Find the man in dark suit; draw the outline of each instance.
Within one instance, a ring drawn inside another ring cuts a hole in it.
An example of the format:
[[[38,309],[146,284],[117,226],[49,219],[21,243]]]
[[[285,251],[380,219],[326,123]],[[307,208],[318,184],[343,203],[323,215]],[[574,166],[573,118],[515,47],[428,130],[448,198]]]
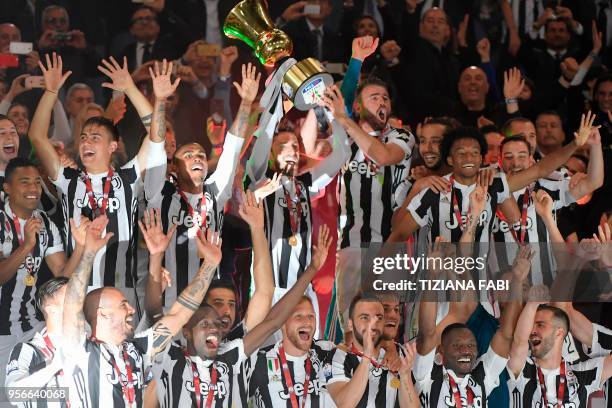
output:
[[[223,23],[229,12],[240,0],[166,0],[166,6],[164,10],[164,17],[168,24],[168,31],[174,34],[175,38],[180,39],[186,43],[179,44],[184,48],[189,44],[197,40],[204,39],[207,43],[216,44],[221,46],[230,45],[230,41],[222,34]],[[210,30],[212,26],[215,30]],[[231,45],[237,45],[233,43]]]
[[[293,43],[293,55],[298,61],[309,57],[314,57],[320,61],[333,62],[345,62],[347,58],[340,36],[324,27],[325,19],[331,14],[332,8],[330,0],[317,0],[308,4],[314,4],[320,6],[319,14],[308,14],[303,17],[291,22],[282,27],[282,30],[289,35]]]
[[[153,60],[161,60],[164,58],[171,60],[178,58],[180,54],[178,49],[170,36],[159,37],[160,28],[156,12],[151,8],[147,6],[141,6],[136,9],[132,15],[130,28],[130,32],[137,42],[127,45],[119,56],[120,60],[127,56],[129,70],[132,72],[146,62]]]

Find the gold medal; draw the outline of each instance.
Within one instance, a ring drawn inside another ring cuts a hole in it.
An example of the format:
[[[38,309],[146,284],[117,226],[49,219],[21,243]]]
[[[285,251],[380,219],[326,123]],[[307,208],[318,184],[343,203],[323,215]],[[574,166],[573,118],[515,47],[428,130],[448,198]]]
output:
[[[291,246],[295,247],[297,244],[297,239],[295,235],[292,235],[289,239],[288,241],[290,245]]]
[[[393,377],[390,381],[390,386],[395,389],[399,389],[401,383],[399,378],[395,377]]]
[[[36,282],[36,278],[32,275],[33,274],[27,273],[24,279],[24,284],[29,287],[34,286]]]

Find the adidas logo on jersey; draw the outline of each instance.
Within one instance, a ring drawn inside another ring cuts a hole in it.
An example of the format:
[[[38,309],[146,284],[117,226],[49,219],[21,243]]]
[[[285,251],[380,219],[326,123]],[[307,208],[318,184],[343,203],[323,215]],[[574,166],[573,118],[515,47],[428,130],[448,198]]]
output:
[[[357,173],[361,175],[365,175],[368,179],[376,176],[377,172],[373,168],[371,165],[365,162],[361,162],[356,160],[353,160],[348,162],[342,166],[342,171],[344,172],[348,171],[353,173]]]
[[[108,197],[107,210],[110,214],[116,211],[120,208],[120,199],[116,197]],[[89,207],[90,208],[88,196],[86,194],[82,199],[78,199],[74,202],[78,208],[85,208]],[[96,199],[98,208],[101,208],[103,200],[102,196]]]
[[[450,230],[454,229],[459,228],[459,225],[455,214],[452,214],[452,220],[450,221],[446,221],[445,224],[446,228]],[[484,210],[480,215],[478,223],[479,226],[483,226],[486,222],[489,216],[488,211]],[[465,225],[467,221],[467,215],[462,214],[461,217],[461,221],[463,225]]]
[[[319,395],[322,387],[321,386],[319,379],[315,379],[311,381],[310,380],[307,394]],[[304,395],[304,384],[299,382],[294,384],[294,391],[297,397],[300,397]],[[290,394],[284,390],[279,392],[279,396],[284,400],[290,399]]]

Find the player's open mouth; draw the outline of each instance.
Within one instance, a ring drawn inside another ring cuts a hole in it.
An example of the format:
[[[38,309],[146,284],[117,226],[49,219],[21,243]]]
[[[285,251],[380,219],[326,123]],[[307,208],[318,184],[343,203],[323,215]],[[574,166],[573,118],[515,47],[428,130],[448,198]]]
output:
[[[387,116],[387,113],[386,108],[381,108],[377,111],[377,115],[378,117],[381,121],[385,121]]]
[[[397,321],[396,321],[389,320],[385,321],[385,327],[390,327],[394,328],[397,327],[398,323]]]
[[[91,150],[84,150],[82,154],[83,158],[89,158],[94,156],[95,155],[95,151]]]
[[[434,154],[426,154],[423,156],[425,161],[434,161],[438,160],[439,156],[440,155]]]
[[[194,171],[203,171],[204,167],[201,163],[197,163],[193,165],[192,164],[191,170]]]
[[[5,154],[14,154],[16,153],[16,149],[15,144],[8,144],[3,146],[3,150]]]
[[[215,335],[209,335],[206,339],[206,346],[211,349],[216,349],[218,348],[219,342],[218,337]]]
[[[224,317],[219,319],[224,328],[228,328],[230,326],[231,322],[230,318],[228,317]]]
[[[311,339],[310,331],[306,329],[300,329],[298,332],[298,334],[299,338],[303,341],[307,341]]]
[[[471,169],[475,167],[475,164],[467,163],[469,164],[465,164],[461,167],[467,169]]]
[[[532,346],[537,346],[541,344],[541,339],[537,338],[532,338],[529,340]]]
[[[457,360],[458,363],[463,364],[467,364],[471,363],[472,359],[469,357],[462,357]]]
[[[30,194],[23,196],[27,199],[34,200],[38,200],[38,195],[34,194]]]

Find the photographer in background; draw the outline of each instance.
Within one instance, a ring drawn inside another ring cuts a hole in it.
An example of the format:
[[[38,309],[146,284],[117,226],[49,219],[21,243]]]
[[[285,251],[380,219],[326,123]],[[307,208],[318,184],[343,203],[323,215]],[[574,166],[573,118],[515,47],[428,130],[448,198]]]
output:
[[[62,55],[65,70],[73,72],[67,82],[68,86],[76,82],[86,82],[85,79],[99,76],[96,69],[101,57],[92,47],[88,46],[84,33],[79,30],[70,30],[70,20],[66,9],[60,6],[52,5],[45,8],[42,13],[42,34],[37,43],[41,55],[50,54],[54,51]]]

